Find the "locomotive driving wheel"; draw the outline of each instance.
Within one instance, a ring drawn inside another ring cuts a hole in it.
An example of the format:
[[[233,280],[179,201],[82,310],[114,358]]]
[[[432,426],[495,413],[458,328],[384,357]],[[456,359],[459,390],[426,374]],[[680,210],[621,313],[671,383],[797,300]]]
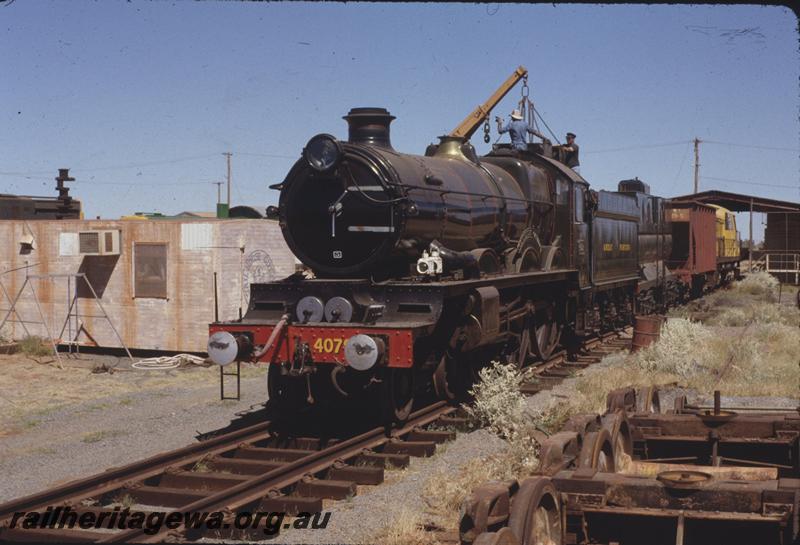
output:
[[[519,369],[523,368],[530,358],[532,353],[531,342],[533,318],[529,311],[524,316],[511,323],[510,328],[511,334],[500,350],[500,361],[505,364],[512,365]]]
[[[561,326],[556,317],[556,311],[555,304],[550,302],[542,309],[537,311],[532,324],[530,339],[530,354],[544,361],[549,359],[559,342],[561,334]]]

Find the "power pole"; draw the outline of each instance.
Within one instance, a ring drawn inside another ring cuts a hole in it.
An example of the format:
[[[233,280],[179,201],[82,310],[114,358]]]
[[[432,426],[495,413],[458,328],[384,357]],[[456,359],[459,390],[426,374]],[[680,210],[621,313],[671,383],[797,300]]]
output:
[[[702,141],[698,138],[694,138],[694,143],[695,164],[694,169],[694,193],[697,194],[699,190],[699,145]]]
[[[229,209],[231,202],[231,160],[232,152],[226,152],[222,154],[225,155],[227,159],[227,202]]]
[[[217,187],[217,204],[221,204],[221,185],[224,183],[220,181],[215,181],[217,182],[213,182]]]

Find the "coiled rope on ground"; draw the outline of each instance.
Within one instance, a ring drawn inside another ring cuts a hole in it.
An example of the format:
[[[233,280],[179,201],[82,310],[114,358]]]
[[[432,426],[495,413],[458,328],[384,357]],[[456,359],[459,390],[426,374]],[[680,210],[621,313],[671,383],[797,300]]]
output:
[[[132,367],[139,370],[165,370],[174,369],[184,365],[194,364],[195,365],[206,365],[206,359],[190,354],[182,353],[171,356],[165,356],[146,358],[140,360],[133,363]]]

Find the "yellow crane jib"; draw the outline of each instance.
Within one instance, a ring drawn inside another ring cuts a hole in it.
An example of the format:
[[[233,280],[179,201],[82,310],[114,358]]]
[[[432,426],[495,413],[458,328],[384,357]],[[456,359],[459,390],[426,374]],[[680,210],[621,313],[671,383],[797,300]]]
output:
[[[448,136],[462,138],[467,141],[474,133],[484,120],[488,119],[492,109],[497,105],[514,86],[515,84],[528,75],[527,69],[520,65],[515,71],[484,103],[480,105],[463,120]]]

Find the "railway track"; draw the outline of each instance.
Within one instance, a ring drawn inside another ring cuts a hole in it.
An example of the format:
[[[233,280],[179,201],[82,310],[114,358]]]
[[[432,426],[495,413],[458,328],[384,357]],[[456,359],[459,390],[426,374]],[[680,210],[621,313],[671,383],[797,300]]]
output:
[[[127,508],[130,512],[153,513],[223,512],[224,519],[223,531],[237,528],[233,523],[238,512],[285,513],[290,515],[321,512],[324,500],[340,500],[356,495],[359,485],[378,485],[383,482],[385,469],[407,467],[411,457],[433,456],[437,445],[455,438],[455,430],[465,428],[469,423],[454,406],[436,402],[413,413],[405,425],[387,434],[385,428],[379,427],[345,439],[288,436],[276,431],[272,421],[264,421],[197,443],[0,505],[0,542],[114,542],[179,540],[202,536],[202,532],[181,526],[148,535],[142,528],[102,529],[58,528],[56,523],[34,528],[9,527],[15,513],[46,513],[48,508],[69,507],[79,518]],[[522,386],[523,393],[532,394],[552,387],[578,370],[598,361],[606,354],[630,345],[617,332],[587,340],[580,355],[570,358],[562,351],[535,367],[536,381]]]
[[[423,429],[432,424],[442,428],[460,426],[467,420],[453,415],[458,410],[440,401],[414,413],[403,427],[386,434],[384,428],[377,428],[348,439],[321,445],[319,439],[298,437],[283,441],[270,435],[270,422],[264,422],[206,441],[70,483],[4,504],[0,508],[0,541],[108,542],[157,541],[187,537],[182,530],[163,530],[154,535],[146,535],[142,529],[104,530],[83,530],[64,528],[7,528],[8,523],[17,512],[46,512],[47,507],[68,506],[78,514],[107,512],[122,504],[131,510],[148,514],[152,512],[206,512],[221,511],[232,516],[239,510],[292,513],[321,511],[323,499],[342,499],[355,494],[359,484],[374,485],[382,483],[385,466],[405,467],[411,456],[431,456],[437,444],[452,439],[456,432]]]
[[[617,351],[630,348],[633,328],[627,327],[620,330],[605,333],[590,338],[583,343],[580,351],[576,354],[570,355],[565,349],[556,353],[546,361],[535,366],[534,371],[535,380],[522,384],[520,388],[523,394],[532,395],[550,389],[564,380],[571,377],[578,371],[601,361],[603,357]]]

